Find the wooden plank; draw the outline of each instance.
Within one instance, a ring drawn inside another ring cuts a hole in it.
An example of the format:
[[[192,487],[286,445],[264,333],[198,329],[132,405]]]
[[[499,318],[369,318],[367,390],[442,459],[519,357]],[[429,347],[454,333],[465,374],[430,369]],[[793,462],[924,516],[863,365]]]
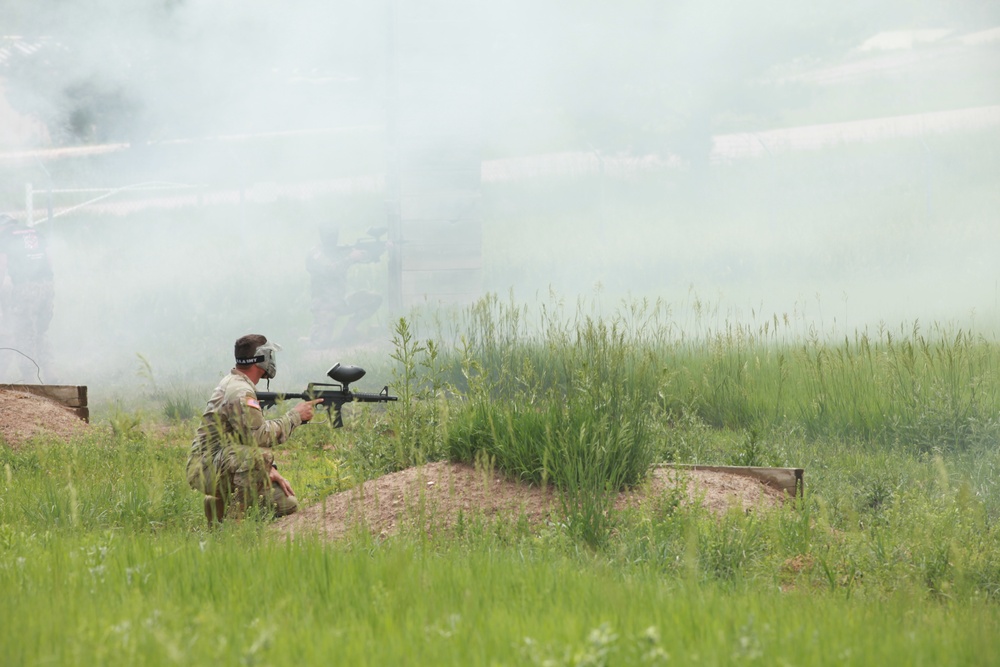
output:
[[[402,295],[422,295],[429,294],[435,296],[481,293],[482,277],[482,269],[471,269],[433,270],[403,271],[401,278]]]
[[[401,137],[399,150],[400,158],[400,179],[410,178],[412,174],[432,170],[467,170],[478,171],[481,175],[482,153],[478,144],[469,140],[466,135],[458,132],[450,125],[439,132],[432,132],[426,127],[421,127],[419,134]]]
[[[474,43],[477,38],[469,33],[462,35],[455,35],[445,32],[439,38],[429,31],[422,35],[409,35],[414,38],[396,54],[396,73],[400,82],[414,82],[447,78],[454,86],[481,87],[481,83],[472,74],[482,69],[479,65],[482,61],[470,56],[470,50],[476,50]]]
[[[477,302],[483,296],[479,290],[473,292],[442,294],[428,294],[424,293],[403,295],[402,302],[404,308],[410,308],[428,305],[439,306],[443,305],[468,306]]]
[[[74,408],[87,406],[87,386],[57,385],[19,384],[0,384],[0,389],[29,393],[50,399],[68,407]]]
[[[465,196],[478,195],[481,184],[481,167],[478,162],[473,165],[439,166],[431,168],[423,168],[402,172],[400,176],[400,192],[403,197],[412,196],[430,195],[437,193],[454,196]]]
[[[471,113],[482,108],[479,89],[448,75],[445,71],[434,74],[416,74],[408,79],[401,80],[397,86],[396,97],[400,112],[399,121],[422,114],[433,108],[435,117],[444,117],[454,122],[464,124],[481,123],[481,119]],[[426,122],[433,119],[429,117],[423,117]],[[401,136],[405,137],[408,132],[403,132]],[[407,126],[401,126],[402,131]]]
[[[444,219],[410,220],[403,225],[401,230],[404,247],[411,244],[445,244],[450,243],[482,248],[482,225],[476,217],[468,219]]]
[[[422,145],[436,141],[441,144],[459,145],[464,144],[469,145],[469,150],[478,152],[478,145],[484,132],[481,119],[482,109],[480,104],[468,101],[471,93],[464,91],[464,98],[452,95],[448,98],[423,99],[419,98],[412,100],[411,106],[399,115],[396,125],[397,135],[401,143],[400,150],[401,157],[406,158],[405,148],[414,145]]]
[[[442,57],[463,58],[462,47],[453,43],[445,45],[435,53],[416,53],[412,56],[404,56],[397,60],[396,72],[400,82],[408,85],[418,83],[425,80],[434,82],[446,77],[454,88],[475,89],[481,88],[478,83],[469,79],[469,73],[449,66],[441,61]],[[406,99],[407,91],[401,91],[404,95],[399,99]],[[436,89],[442,89],[443,85],[437,84]]]
[[[458,244],[420,244],[420,245],[404,245],[401,250],[402,266],[403,271],[459,270],[482,269],[483,262],[482,258],[481,247]]]
[[[411,221],[423,220],[428,221],[445,219],[450,220],[465,220],[478,215],[479,207],[479,194],[472,194],[448,196],[409,196],[400,198],[400,217],[404,225]]]
[[[402,243],[395,253],[394,298],[406,306],[428,303],[472,303],[480,297],[482,281],[482,229],[480,203],[482,172],[482,108],[481,81],[468,73],[479,69],[473,51],[480,42],[479,25],[472,21],[468,3],[458,0],[413,0],[396,8],[394,35],[395,75],[392,88],[394,109],[395,189],[398,223],[393,237]]]

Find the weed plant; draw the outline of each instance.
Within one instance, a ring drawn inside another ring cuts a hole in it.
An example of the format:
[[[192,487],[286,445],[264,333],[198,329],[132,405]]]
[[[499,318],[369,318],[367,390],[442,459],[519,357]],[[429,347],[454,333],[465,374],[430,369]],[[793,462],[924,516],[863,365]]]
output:
[[[333,656],[352,664],[511,664],[544,665],[776,662],[799,664],[990,664],[1000,620],[1000,457],[990,437],[995,351],[988,339],[936,329],[882,332],[842,343],[796,342],[769,328],[679,334],[662,304],[636,304],[607,319],[578,309],[570,319],[547,310],[537,327],[528,311],[492,299],[477,305],[457,350],[417,337],[409,321],[397,323],[394,387],[399,404],[348,407],[343,430],[322,420],[298,430],[276,453],[304,508],[386,472],[442,457],[558,488],[563,514],[543,526],[467,513],[451,531],[405,531],[387,539],[358,531],[331,545],[301,533],[293,540],[278,539],[261,514],[207,533],[199,496],[188,488],[182,474],[195,420],[171,421],[162,409],[113,413],[70,443],[41,438],[0,449],[0,582],[7,599],[0,615],[0,646],[7,664],[316,664]],[[643,485],[650,467],[661,460],[752,465],[792,465],[806,469],[806,496],[779,509],[732,509],[720,516],[688,504],[678,489],[620,513],[609,505],[617,489]]]
[[[396,430],[397,451],[394,459],[399,469],[445,458],[446,436],[448,409],[447,398],[449,386],[443,376],[443,370],[439,365],[438,353],[439,347],[435,340],[418,341],[407,320],[401,317],[395,325],[393,339],[394,351],[391,357],[397,364],[394,370],[395,385],[399,388],[399,409],[393,412],[393,424]]]
[[[104,429],[69,443],[40,440],[1,450],[4,492],[0,499],[0,583],[5,591],[0,638],[6,664],[319,664],[333,655],[350,664],[438,664],[613,665],[764,661],[803,664],[991,664],[1000,617],[995,603],[1000,579],[1000,540],[988,504],[976,489],[997,474],[997,456],[973,459],[948,462],[899,453],[894,488],[878,509],[836,512],[831,508],[865,489],[867,470],[884,479],[889,471],[875,451],[789,441],[791,455],[809,460],[810,496],[798,505],[771,512],[731,511],[720,518],[684,505],[677,491],[619,516],[614,537],[591,549],[566,525],[532,526],[470,518],[455,533],[406,533],[384,540],[357,531],[340,543],[321,543],[304,534],[292,541],[276,539],[260,516],[206,533],[198,496],[186,488],[182,473],[187,441],[179,431],[160,438],[158,429],[141,429],[133,438],[117,438]],[[329,490],[307,490],[330,453],[304,441],[284,452],[283,467],[310,505]],[[711,432],[707,449],[727,446],[723,433]],[[305,431],[319,442],[321,429]]]
[[[625,319],[608,320],[582,315],[574,322],[563,322],[555,313],[543,312],[539,336],[527,338],[521,328],[521,309],[489,297],[474,307],[461,355],[462,370],[467,389],[448,433],[450,457],[467,462],[484,455],[509,476],[542,486],[551,483],[560,489],[570,523],[590,544],[601,540],[608,531],[608,508],[613,494],[642,481],[656,457],[655,429],[660,372],[648,346],[633,345],[634,332]]]
[[[263,540],[250,523],[210,535],[171,532],[155,540],[110,533],[75,538],[58,532],[45,535],[5,534],[3,547],[9,559],[0,571],[0,582],[8,593],[0,636],[7,664],[245,664],[302,665],[327,664],[332,654],[349,665],[416,664],[632,665],[707,662],[713,664],[785,660],[793,664],[882,664],[888,663],[990,664],[997,611],[981,601],[960,605],[925,604],[907,590],[880,599],[793,590],[783,595],[742,584],[697,582],[688,578],[666,578],[652,570],[611,565],[526,544],[517,549],[476,546],[441,549],[398,543],[361,543],[347,548],[303,540],[292,544]]]
[[[558,300],[540,307],[536,324],[527,308],[489,296],[471,309],[460,350],[449,361],[446,350],[438,351],[440,368],[461,364],[463,380],[456,383],[476,410],[516,410],[525,429],[532,418],[520,414],[532,411],[540,424],[539,407],[551,403],[572,406],[573,391],[592,396],[590,408],[603,415],[620,415],[619,421],[632,429],[638,425],[628,417],[640,413],[668,423],[696,419],[711,427],[746,431],[758,438],[776,429],[803,429],[811,437],[842,438],[898,446],[917,452],[955,451],[994,442],[1000,432],[996,416],[1000,411],[1000,353],[995,342],[981,334],[937,324],[924,331],[919,322],[893,330],[883,326],[829,343],[814,330],[804,341],[794,339],[788,318],[775,316],[756,325],[726,323],[722,327],[683,332],[663,302],[624,302],[615,314],[605,318],[579,304],[573,317],[567,319]],[[528,479],[539,479],[543,467],[534,462],[525,465]],[[492,438],[498,424],[513,421],[504,417],[479,430]],[[465,443],[476,442],[476,433],[458,438]],[[481,425],[490,422],[484,412],[478,419]]]

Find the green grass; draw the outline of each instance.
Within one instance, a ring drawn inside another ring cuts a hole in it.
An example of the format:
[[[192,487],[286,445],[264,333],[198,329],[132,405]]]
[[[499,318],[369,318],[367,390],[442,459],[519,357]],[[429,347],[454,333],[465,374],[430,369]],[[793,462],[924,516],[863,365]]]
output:
[[[393,388],[406,401],[388,406],[349,406],[344,430],[318,423],[299,429],[277,456],[304,506],[368,479],[424,461],[446,458],[492,464],[509,475],[555,485],[564,501],[553,522],[542,527],[469,515],[451,532],[405,532],[381,540],[357,532],[339,543],[279,539],[262,516],[206,532],[199,496],[186,487],[182,470],[195,423],[175,410],[192,388],[154,382],[143,409],[107,413],[87,434],[68,443],[41,438],[15,448],[0,446],[0,588],[0,647],[8,664],[310,664],[613,665],[765,662],[795,664],[991,664],[1000,617],[1000,456],[991,437],[996,346],[970,333],[911,327],[830,343],[765,330],[730,327],[682,335],[656,304],[636,304],[610,319],[578,309],[570,318],[554,307],[541,315],[492,298],[471,309],[456,346],[417,337],[411,321],[396,323]],[[671,491],[642,508],[615,513],[608,502],[616,488],[643,483],[644,471],[658,460],[804,467],[806,498],[777,511],[716,515],[682,505]]]
[[[470,410],[462,415],[475,423],[460,426],[456,447],[459,457],[468,458],[480,435],[497,449],[506,429],[513,448],[527,436],[537,442],[578,405],[584,415],[615,415],[616,424],[631,428],[637,442],[652,428],[651,438],[663,438],[657,427],[691,418],[713,427],[763,434],[776,430],[803,429],[808,437],[856,440],[927,453],[993,444],[1000,433],[996,415],[1000,414],[1000,350],[992,336],[942,324],[886,326],[829,339],[814,332],[798,338],[794,323],[777,315],[754,324],[707,323],[686,329],[664,301],[625,301],[611,315],[602,315],[597,304],[580,300],[572,312],[556,298],[533,309],[492,295],[482,300],[454,325],[461,333],[459,346],[436,350],[437,372],[461,394]],[[537,480],[541,467],[535,461],[517,467],[521,475]],[[539,455],[542,447],[528,446]]]
[[[8,664],[329,664],[503,664],[610,665],[779,661],[795,664],[989,664],[998,620],[996,607],[981,600],[960,604],[928,603],[910,590],[874,597],[708,584],[665,578],[650,570],[609,565],[591,556],[569,557],[534,548],[422,548],[404,544],[334,547],[309,542],[290,544],[260,541],[250,529],[212,535],[172,534],[151,542],[108,534],[91,541],[55,537],[6,547],[12,558],[0,575],[8,595],[0,637]]]
[[[305,252],[331,211],[342,211],[361,230],[383,215],[378,195],[348,195],[148,211],[123,217],[91,213],[58,219],[51,230],[58,286],[52,341],[68,381],[89,383],[95,429],[68,443],[39,438],[16,449],[0,443],[0,654],[8,665],[232,664],[625,665],[646,664],[995,665],[1000,593],[1000,462],[996,285],[988,277],[997,236],[996,129],[790,153],[716,166],[709,173],[669,170],[622,178],[594,174],[482,185],[483,283],[487,290],[521,289],[507,301],[491,295],[466,311],[412,315],[375,331],[373,352],[340,361],[366,366],[365,391],[389,382],[401,400],[382,409],[348,405],[345,430],[318,423],[299,430],[277,457],[304,505],[403,467],[444,458],[494,465],[510,476],[556,486],[564,516],[541,528],[469,516],[454,533],[377,539],[358,534],[336,545],[276,539],[263,516],[207,533],[198,495],[186,487],[182,471],[197,414],[228,359],[217,332],[255,330],[263,320],[297,366],[282,369],[278,389],[298,391],[334,361],[312,358],[300,339],[309,326]],[[636,483],[656,461],[803,467],[807,497],[782,511],[714,516],[682,506],[670,492],[641,511],[609,512],[610,493]],[[321,174],[296,171],[292,179],[376,172],[380,159],[363,136]],[[92,158],[50,164],[58,187],[105,185],[107,168]],[[865,117],[830,93],[779,125]],[[219,273],[218,247],[239,267],[260,260],[263,242],[268,269],[247,286],[244,274]],[[855,97],[889,115],[905,111],[887,89]],[[384,267],[372,266],[354,276],[358,287],[382,288]],[[969,105],[990,103],[982,89],[950,81]],[[39,167],[6,169],[13,182],[45,180]],[[178,238],[189,239],[181,259],[192,270],[177,272],[178,255],[161,251]],[[104,334],[81,340],[78,331],[100,312]],[[940,75],[931,72],[913,90],[939,91]],[[19,206],[21,187],[4,199]],[[939,313],[962,323],[936,324]]]

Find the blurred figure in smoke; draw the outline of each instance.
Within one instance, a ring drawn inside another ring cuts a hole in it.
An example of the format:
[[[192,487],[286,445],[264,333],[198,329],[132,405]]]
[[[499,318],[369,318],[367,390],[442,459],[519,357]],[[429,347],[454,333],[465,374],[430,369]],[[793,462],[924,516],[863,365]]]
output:
[[[265,420],[255,390],[260,379],[272,379],[276,373],[275,353],[281,348],[260,334],[249,334],[238,339],[234,344],[235,367],[224,377],[211,396],[192,444],[186,468],[187,481],[192,488],[204,494],[204,511],[210,527],[228,514],[240,519],[250,505],[262,505],[278,516],[291,514],[298,510],[298,503],[288,482],[278,472],[271,449],[275,445],[285,442],[293,430],[313,417],[314,406],[323,399],[298,403],[281,418]]]
[[[46,335],[53,316],[54,289],[52,268],[44,237],[35,229],[7,215],[0,215],[0,276],[2,280],[0,291],[0,305],[3,317],[2,328],[5,344],[20,353],[18,364],[22,381],[41,380],[41,374],[48,361]],[[0,369],[5,369],[10,361],[0,362]]]
[[[348,271],[355,264],[378,262],[385,249],[385,242],[378,242],[377,238],[354,245],[339,245],[339,225],[328,225],[320,229],[320,244],[313,248],[307,256],[306,266],[310,276],[313,322],[309,343],[315,348],[325,348],[337,343],[349,344],[359,342],[358,329],[362,323],[376,313],[383,299],[375,292],[363,290],[348,293]],[[338,334],[337,327],[342,326]]]

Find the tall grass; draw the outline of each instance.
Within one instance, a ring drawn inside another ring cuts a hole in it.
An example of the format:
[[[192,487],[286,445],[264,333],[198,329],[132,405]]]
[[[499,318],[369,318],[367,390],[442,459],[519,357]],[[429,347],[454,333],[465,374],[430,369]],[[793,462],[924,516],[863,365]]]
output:
[[[172,532],[155,539],[110,533],[75,538],[64,534],[6,536],[0,582],[6,592],[0,635],[6,664],[255,664],[292,665],[337,663],[365,665],[399,664],[470,665],[505,664],[545,665],[722,664],[763,661],[796,664],[991,664],[999,616],[994,605],[977,600],[959,605],[928,604],[908,589],[871,597],[796,588],[783,594],[742,583],[705,583],[685,578],[670,578],[653,569],[607,565],[591,557],[570,556],[526,544],[516,549],[479,546],[436,548],[400,543],[330,546],[307,540],[287,543],[266,540],[249,524],[210,535]]]
[[[568,319],[549,311],[538,328],[528,312],[493,300],[481,303],[458,351],[420,341],[404,321],[398,324],[396,393],[408,401],[378,410],[359,409],[341,430],[318,424],[300,429],[277,454],[304,507],[387,470],[441,456],[498,466],[508,474],[559,487],[566,519],[536,526],[470,516],[456,531],[373,537],[358,531],[339,543],[324,544],[300,533],[293,542],[277,539],[262,516],[206,533],[199,495],[187,488],[182,471],[194,423],[164,428],[141,415],[120,415],[69,443],[43,439],[0,449],[0,582],[6,597],[0,612],[0,649],[7,664],[315,664],[512,664],[545,665],[782,662],[793,664],[990,664],[1000,619],[996,604],[1000,591],[1000,456],[987,437],[994,349],[985,339],[909,329],[831,345],[732,326],[720,333],[680,334],[660,304],[638,304],[606,319],[579,310]],[[678,490],[652,497],[647,504],[618,513],[607,502],[616,489],[642,483],[646,469],[660,457],[718,462],[730,457],[805,467],[807,497],[778,511],[732,510],[720,517],[684,503]],[[923,428],[879,415],[893,406],[922,410],[935,394],[945,415],[981,418],[972,432]],[[815,404],[822,388],[826,409],[798,410]]]
[[[490,297],[475,306],[461,355],[462,370],[467,390],[448,434],[450,456],[467,462],[483,455],[510,476],[540,485],[553,484],[562,491],[567,515],[589,542],[597,542],[607,531],[607,511],[612,493],[640,483],[656,457],[655,426],[660,371],[650,348],[634,345],[632,323],[619,317],[610,320],[579,314],[572,323],[559,319],[558,313],[543,312],[539,335],[530,338],[521,328],[522,309]]]
[[[400,320],[396,354],[406,386],[421,383],[420,363],[434,370],[423,379],[433,396],[452,395],[443,412],[436,400],[424,403],[433,413],[423,420],[409,406],[401,429],[408,434],[414,422],[425,423],[423,441],[435,443],[420,460],[446,456],[458,461],[487,461],[514,478],[559,488],[569,521],[594,545],[611,531],[608,507],[613,493],[641,483],[654,461],[665,460],[746,465],[802,465],[783,452],[780,439],[798,431],[811,441],[843,440],[892,451],[922,454],[979,450],[999,437],[998,346],[981,335],[936,325],[925,332],[918,323],[894,330],[861,331],[831,342],[814,330],[804,339],[796,339],[789,318],[774,316],[754,324],[724,323],[720,326],[680,327],[666,303],[641,300],[625,302],[610,316],[579,302],[570,314],[557,295],[535,309],[490,295],[466,311],[453,325],[454,348],[428,344],[432,354],[418,364],[424,346],[415,346],[408,322]],[[734,445],[711,461],[690,446],[700,426],[736,433]]]
[[[105,530],[120,530],[128,532],[152,532],[187,524],[191,509],[191,493],[182,475],[165,475],[165,468],[183,469],[187,449],[166,445],[160,440],[150,438],[138,431],[117,435],[103,429],[71,443],[44,439],[21,453],[5,448],[0,451],[0,459],[6,475],[6,488],[0,504],[0,524],[11,530],[66,530],[76,533]]]
[[[518,441],[543,442],[545,437],[529,433],[553,429],[555,416],[573,414],[575,396],[585,396],[596,418],[610,417],[642,438],[652,420],[674,423],[690,415],[712,427],[767,433],[776,429],[801,428],[812,437],[837,437],[924,452],[959,450],[996,441],[1000,433],[1000,349],[994,340],[968,330],[937,324],[925,329],[917,322],[894,329],[859,330],[832,342],[814,330],[803,339],[794,335],[788,318],[775,316],[753,324],[724,322],[718,327],[682,328],[664,302],[624,301],[614,314],[606,317],[579,304],[570,317],[557,297],[537,310],[489,296],[475,305],[458,325],[461,343],[456,350],[440,349],[438,364],[466,397],[477,426],[461,436],[461,448],[515,429]],[[545,467],[527,453],[518,453],[510,437],[512,452],[496,452],[500,458],[515,461],[519,475],[538,481]],[[522,445],[533,451],[545,448]]]

